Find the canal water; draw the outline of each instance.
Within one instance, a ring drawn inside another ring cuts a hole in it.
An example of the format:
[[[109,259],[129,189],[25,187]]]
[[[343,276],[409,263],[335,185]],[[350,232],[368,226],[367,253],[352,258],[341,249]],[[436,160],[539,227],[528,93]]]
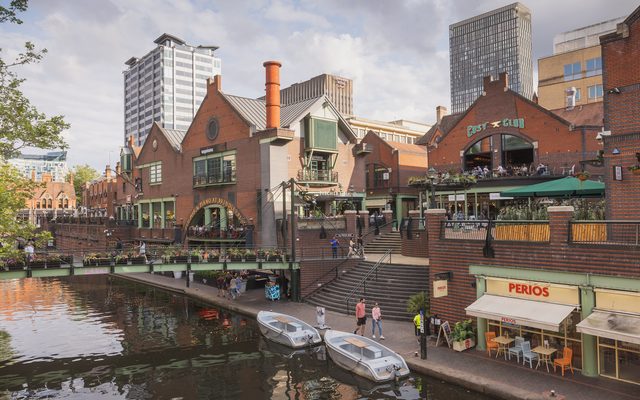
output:
[[[277,399],[372,399],[489,400],[484,396],[416,374],[396,384],[374,385],[339,368],[328,359],[323,347],[295,353],[267,342],[261,336],[255,321],[244,316],[195,302],[187,297],[108,276],[79,277],[0,281],[0,399]]]

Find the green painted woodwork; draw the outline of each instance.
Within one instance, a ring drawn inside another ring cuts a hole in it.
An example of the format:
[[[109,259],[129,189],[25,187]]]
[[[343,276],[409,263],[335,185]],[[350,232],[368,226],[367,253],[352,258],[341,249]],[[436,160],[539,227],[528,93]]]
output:
[[[582,340],[583,344],[582,349],[582,375],[594,377],[598,376],[597,353],[597,338],[594,336],[586,334],[582,334]],[[581,307],[581,319],[587,318],[595,307],[595,291],[590,287],[580,287]]]
[[[476,349],[482,351],[486,350],[485,335],[486,330],[487,326],[487,320],[484,318],[477,318],[477,326]],[[481,297],[486,291],[486,280],[480,277],[476,277],[476,290],[477,298]]]
[[[335,121],[313,118],[309,118],[309,125],[310,129],[307,130],[308,135],[305,135],[305,144],[307,149],[317,149],[337,151],[337,122]]]

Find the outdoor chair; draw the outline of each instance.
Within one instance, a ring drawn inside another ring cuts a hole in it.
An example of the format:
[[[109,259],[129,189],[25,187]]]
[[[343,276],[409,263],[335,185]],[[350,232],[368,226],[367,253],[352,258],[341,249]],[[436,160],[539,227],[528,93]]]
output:
[[[567,368],[571,370],[572,374],[574,373],[572,365],[572,349],[565,347],[563,351],[563,358],[556,358],[553,363],[554,371],[555,373],[557,365],[562,369],[562,376],[564,376],[564,372]]]
[[[514,354],[517,356],[517,361],[519,364],[519,358],[522,353],[522,345],[524,341],[524,337],[516,336],[514,346],[508,349],[508,354],[509,360],[511,359],[511,355]]]
[[[523,364],[524,366],[527,360],[528,360],[530,364],[530,368],[532,368],[532,364],[533,360],[537,360],[538,358],[538,354],[532,352],[531,349],[531,345],[529,341],[524,341],[522,344]]]
[[[497,337],[496,336],[495,332],[486,332],[485,334],[485,338],[487,351],[490,357],[491,357],[491,351],[492,349],[496,351],[497,354],[499,348],[499,344],[493,340]]]

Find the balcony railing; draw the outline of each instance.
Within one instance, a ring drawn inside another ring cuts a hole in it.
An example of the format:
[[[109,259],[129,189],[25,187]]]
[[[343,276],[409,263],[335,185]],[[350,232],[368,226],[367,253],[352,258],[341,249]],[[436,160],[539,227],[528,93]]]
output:
[[[235,183],[236,179],[236,174],[235,170],[231,170],[222,174],[196,175],[193,178],[193,186],[203,186],[220,184],[224,184]]]
[[[550,238],[549,221],[513,221],[497,220],[491,222],[491,234],[494,241],[545,242],[549,242]],[[485,220],[448,220],[441,223],[440,239],[466,240],[486,240],[489,221]]]
[[[306,168],[298,171],[298,180],[308,182],[319,182],[338,183],[338,172],[331,170],[322,170],[306,169]]]
[[[616,221],[611,220],[607,221],[571,221],[569,230],[570,242],[580,244],[591,244],[621,246],[640,246],[640,221]]]

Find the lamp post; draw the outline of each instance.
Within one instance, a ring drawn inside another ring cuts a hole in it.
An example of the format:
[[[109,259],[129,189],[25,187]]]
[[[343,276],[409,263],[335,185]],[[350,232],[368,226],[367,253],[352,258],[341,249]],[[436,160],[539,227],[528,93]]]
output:
[[[437,172],[434,167],[430,167],[427,172],[428,172],[428,178],[430,182],[431,195],[431,199],[429,208],[431,209],[436,208],[435,187],[434,185],[437,178]]]

